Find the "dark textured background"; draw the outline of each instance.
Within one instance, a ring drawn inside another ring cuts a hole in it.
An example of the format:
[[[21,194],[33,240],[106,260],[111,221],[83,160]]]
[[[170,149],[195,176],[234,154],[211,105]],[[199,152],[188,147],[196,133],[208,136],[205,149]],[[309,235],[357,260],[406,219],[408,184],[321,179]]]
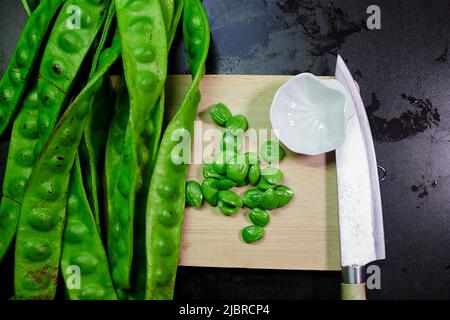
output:
[[[381,183],[387,250],[387,260],[379,263],[382,271],[382,290],[368,292],[371,299],[415,299],[450,298],[450,148],[450,105],[450,62],[447,57],[450,34],[450,2],[445,0],[404,0],[398,1],[338,0],[330,1],[308,0],[203,0],[210,18],[212,33],[212,43],[207,72],[225,74],[296,74],[307,70],[321,76],[334,73],[335,55],[338,51],[347,61],[350,68],[361,87],[374,134],[378,161],[387,171],[387,179]],[[177,282],[176,297],[216,299],[236,298],[261,299],[334,299],[339,297],[339,273],[301,272],[193,268],[180,268]],[[0,73],[4,70],[26,19],[19,0],[0,0]],[[382,30],[370,31],[365,28],[366,8],[371,4],[380,5],[382,13]],[[171,62],[171,72],[183,73],[187,71],[180,38],[178,36]],[[0,141],[0,177],[3,172],[8,139],[3,137]]]

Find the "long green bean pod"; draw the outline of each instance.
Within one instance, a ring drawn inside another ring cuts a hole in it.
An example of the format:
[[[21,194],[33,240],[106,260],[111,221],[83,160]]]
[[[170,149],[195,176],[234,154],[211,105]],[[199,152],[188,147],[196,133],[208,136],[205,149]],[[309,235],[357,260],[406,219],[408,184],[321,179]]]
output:
[[[15,115],[23,97],[28,81],[40,52],[41,47],[44,45],[44,39],[52,22],[54,17],[61,5],[62,0],[43,0],[37,9],[32,13],[23,30],[11,60],[0,81],[0,136],[2,135]]]
[[[35,9],[36,9],[39,4],[40,1],[38,0],[21,0],[23,6],[25,11],[26,12],[29,17]]]
[[[45,148],[36,162],[26,189],[20,215],[16,241],[14,282],[17,299],[53,299],[55,295],[60,261],[63,231],[66,215],[67,196],[70,176],[84,128],[93,104],[93,100],[95,95],[101,87],[105,74],[120,55],[120,37],[115,37],[111,47],[103,51],[99,61],[98,70],[85,87],[65,112],[50,138]],[[87,238],[89,232],[86,226],[80,225],[72,228],[72,234],[64,234],[70,238]]]
[[[111,85],[111,81],[103,81],[103,95],[97,95],[94,103],[95,107],[90,114],[84,132],[79,151],[80,155],[80,160],[82,164],[84,184],[87,198],[90,204],[92,212],[94,213],[94,218],[100,231],[100,206],[98,198],[98,193],[100,185],[99,170],[99,165],[102,159],[104,153],[107,136],[107,132],[110,118],[113,108],[114,100],[113,102],[114,93]],[[97,67],[99,57],[110,34],[110,31],[115,21],[115,5],[114,1],[110,5],[100,41],[94,57],[90,76],[92,76]]]
[[[61,261],[61,269],[65,282],[67,295],[72,300],[116,300],[117,297],[113,283],[105,250],[84,189],[79,158],[77,159],[74,166],[72,175],[69,186],[69,194],[67,204],[67,220],[64,234],[63,247]],[[82,230],[82,235],[80,235],[80,230]]]
[[[132,282],[133,289],[129,293],[129,298],[141,300],[145,298],[146,278],[146,263],[145,240],[145,229],[147,194],[141,194],[137,197],[136,202],[135,232],[134,237],[133,277]],[[164,89],[161,93],[160,98],[152,116],[152,121],[154,129],[154,134],[150,139],[149,143],[150,157],[150,175],[144,179],[151,180],[151,173],[155,164],[161,138],[164,118],[165,94]],[[169,19],[173,23],[166,28],[169,30],[168,39],[168,45],[169,51],[176,32],[184,6],[184,0],[179,0],[174,2],[175,5],[173,18]],[[148,187],[141,190],[148,193]],[[171,0],[166,0],[162,2],[171,2]]]
[[[113,188],[113,205],[108,211],[108,248],[114,281],[118,288],[127,289],[131,287],[130,278],[133,253],[133,236],[135,208],[135,200],[139,193],[146,188],[149,168],[150,152],[147,142],[154,133],[151,120],[151,116],[164,86],[167,74],[167,38],[163,14],[159,0],[138,1],[116,0],[116,6],[118,25],[122,42],[122,58],[124,66],[126,82],[130,98],[130,112],[124,145]]]
[[[33,150],[38,138],[37,125],[38,107],[37,90],[36,85],[24,99],[23,105],[16,118],[13,126],[9,148],[6,169],[3,184],[3,195],[0,206],[0,262],[2,261],[10,246],[16,233],[17,225],[19,218],[20,209],[26,184],[31,173],[34,161],[34,155]]]
[[[97,35],[105,20],[110,0],[67,0],[64,5],[56,21],[53,29],[49,37],[47,46],[44,52],[39,72],[38,91],[40,110],[38,119],[39,139],[35,149],[35,154],[39,155],[58,120],[64,104],[80,68]]]
[[[205,73],[205,63],[209,48],[210,39],[208,19],[200,0],[186,0],[184,9],[183,22],[183,35],[189,64],[193,77],[193,82],[184,100],[180,109],[169,124],[163,136],[152,178],[148,197],[146,227],[147,277],[146,299],[172,299],[179,257],[181,233],[185,203],[185,185],[188,168],[188,163],[182,159],[176,159],[175,155],[181,143],[191,140],[193,136],[194,124],[200,99],[199,84]]]

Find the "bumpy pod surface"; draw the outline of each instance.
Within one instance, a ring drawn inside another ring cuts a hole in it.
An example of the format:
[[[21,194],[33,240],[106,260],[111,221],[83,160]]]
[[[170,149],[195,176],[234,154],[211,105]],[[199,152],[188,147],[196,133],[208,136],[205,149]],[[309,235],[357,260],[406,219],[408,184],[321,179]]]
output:
[[[188,60],[193,76],[193,82],[179,110],[170,123],[164,134],[161,144],[152,178],[148,197],[146,226],[147,230],[146,242],[147,260],[147,278],[146,299],[172,299],[179,256],[181,233],[185,203],[185,185],[188,167],[187,163],[173,161],[172,154],[180,142],[174,140],[172,135],[176,134],[184,136],[188,135],[193,136],[194,124],[200,99],[199,85],[205,71],[205,63],[209,48],[210,35],[208,19],[200,1],[196,0],[187,0],[185,3],[183,19],[183,35],[188,54]]]
[[[78,159],[75,164],[70,182],[69,195],[67,202],[67,220],[64,233],[63,248],[61,260],[61,269],[66,285],[66,290],[68,297],[72,300],[116,300],[117,298],[110,272],[108,262],[101,238],[96,226],[96,222],[91,211],[88,200],[85,195],[81,172]],[[79,278],[75,280],[77,274]]]
[[[105,20],[107,9],[111,0],[67,0],[58,16],[48,40],[48,43],[43,55],[39,72],[40,76],[38,81],[39,113],[38,123],[39,133],[39,140],[35,149],[35,154],[39,155],[59,118],[63,105],[81,66],[99,31]]]
[[[14,122],[8,154],[7,164],[3,184],[3,196],[0,206],[0,261],[2,260],[11,244],[15,234],[19,218],[20,208],[25,190],[35,159],[33,150],[38,138],[37,127],[37,117],[38,113],[37,96],[37,91],[35,87],[27,96],[24,100],[22,109],[21,109]]]
[[[30,76],[36,61],[53,18],[62,4],[63,0],[43,0],[37,9],[31,15],[27,22],[21,35],[14,53],[8,66],[0,82],[0,136],[2,135],[16,112],[17,107],[19,106],[25,91]]]
[[[95,75],[65,112],[52,136],[35,164],[25,193],[20,215],[16,241],[14,283],[17,299],[53,299],[56,292],[63,231],[66,215],[67,196],[70,174],[85,125],[92,106],[92,101],[99,88],[105,74],[120,55],[120,38],[115,38],[112,47],[104,51]],[[75,236],[86,237],[86,228],[81,227],[74,230]]]
[[[118,25],[122,42],[122,55],[124,66],[126,82],[130,98],[130,113],[120,162],[114,184],[113,205],[110,215],[111,219],[108,223],[108,248],[114,281],[117,287],[128,290],[131,286],[130,279],[133,253],[133,236],[136,200],[146,197],[149,184],[150,168],[149,162],[151,158],[148,142],[154,133],[154,127],[151,117],[156,107],[167,76],[167,39],[165,23],[160,3],[156,0],[147,1],[141,0],[116,0],[116,6]],[[119,220],[119,216],[126,216],[127,220]],[[111,239],[115,235],[119,239]],[[112,230],[119,231],[114,234]]]
[[[105,79],[102,83],[102,87],[95,97],[93,109],[88,118],[79,150],[81,164],[86,195],[90,205],[99,230],[100,232],[100,213],[99,196],[98,192],[100,185],[100,163],[102,162],[108,133],[108,128],[113,108],[114,100],[114,94],[109,75],[105,75]],[[95,53],[91,69],[90,78],[94,75],[98,65],[100,57],[106,43],[112,34],[111,29],[115,20],[115,5],[114,1],[110,5],[100,41]]]

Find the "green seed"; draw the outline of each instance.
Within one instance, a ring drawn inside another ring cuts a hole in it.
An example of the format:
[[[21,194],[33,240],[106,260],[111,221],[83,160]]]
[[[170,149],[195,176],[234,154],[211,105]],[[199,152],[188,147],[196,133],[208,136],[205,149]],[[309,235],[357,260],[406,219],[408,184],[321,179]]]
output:
[[[215,179],[211,178],[207,178],[202,184],[202,189],[203,197],[207,203],[211,205],[212,206],[217,206],[218,202],[218,198],[219,190],[216,188],[215,183]]]
[[[211,164],[207,164],[203,166],[203,175],[205,179],[210,178],[222,179],[222,175],[213,168],[215,167]]]
[[[248,213],[250,221],[255,225],[257,226],[264,227],[270,222],[270,215],[265,211],[259,208],[255,208]]]
[[[261,145],[260,150],[260,155],[262,159],[268,163],[275,163],[280,161],[284,158],[285,154],[284,150],[278,142],[272,141],[266,141]]]
[[[237,153],[241,151],[242,147],[242,141],[241,137],[231,134],[227,129],[223,135],[221,143],[222,152],[223,151],[226,153]]]
[[[269,168],[264,168],[261,173],[263,177],[266,182],[272,185],[276,185],[282,180],[284,176],[282,171],[276,168],[272,167],[267,167]]]
[[[249,164],[247,160],[244,155],[239,155],[235,164],[228,164],[226,168],[226,173],[228,178],[238,183],[238,186],[242,186],[246,184],[245,183],[249,170]]]
[[[238,115],[231,117],[226,123],[227,130],[231,132],[231,134],[238,136],[243,134],[243,133],[247,131],[248,127],[248,122],[245,116],[241,115]]]
[[[262,207],[264,192],[258,189],[250,189],[246,191],[245,191],[242,197],[244,203],[247,207],[252,209],[258,207]]]
[[[228,190],[232,188],[237,186],[237,183],[229,179],[225,178],[221,178],[221,179],[215,181],[215,185],[217,189],[222,190]]]
[[[202,205],[203,200],[203,196],[201,187],[199,183],[195,181],[188,181],[186,184],[186,201],[188,205],[198,208]]]
[[[267,210],[273,210],[277,208],[278,206],[278,198],[276,193],[274,189],[269,189],[265,191],[264,194],[262,201],[263,208]]]
[[[257,185],[260,180],[261,174],[261,172],[260,165],[251,165],[250,167],[248,176],[250,184],[255,185],[253,186]]]
[[[245,242],[249,244],[250,244],[254,243],[263,239],[265,234],[264,228],[260,226],[256,226],[252,225],[254,226],[249,226],[243,229],[242,232],[242,237]]]
[[[218,207],[219,209],[224,215],[229,216],[233,216],[239,213],[240,208],[231,206],[220,200],[218,202]]]
[[[232,152],[219,152],[216,156],[214,160],[212,165],[215,171],[220,174],[222,175],[226,175],[226,165],[230,163],[235,162],[237,157],[236,153]]]
[[[285,206],[291,201],[294,196],[294,194],[292,190],[289,187],[280,185],[282,186],[276,186],[275,190],[278,200],[278,208],[280,208]]]
[[[224,127],[226,126],[227,122],[231,117],[232,116],[231,112],[227,106],[222,103],[221,103],[214,105],[209,112],[212,119],[217,125]]]
[[[275,188],[276,186],[276,185],[268,183],[265,179],[261,179],[257,185],[256,187],[259,189],[264,191]]]
[[[242,208],[243,204],[243,202],[241,198],[234,192],[229,190],[224,190],[219,192],[219,200],[231,206]]]

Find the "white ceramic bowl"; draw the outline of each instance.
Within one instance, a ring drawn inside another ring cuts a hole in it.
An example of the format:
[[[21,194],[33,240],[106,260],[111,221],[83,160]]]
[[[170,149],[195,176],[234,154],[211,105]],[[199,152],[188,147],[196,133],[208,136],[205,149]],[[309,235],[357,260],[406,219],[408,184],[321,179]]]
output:
[[[320,79],[309,73],[303,73],[295,77],[278,90],[273,101],[270,112],[272,127],[279,140],[289,149],[294,152],[307,155],[316,155],[332,151],[339,147],[345,139],[346,121],[354,115],[354,105],[350,95],[338,81],[333,79]]]

